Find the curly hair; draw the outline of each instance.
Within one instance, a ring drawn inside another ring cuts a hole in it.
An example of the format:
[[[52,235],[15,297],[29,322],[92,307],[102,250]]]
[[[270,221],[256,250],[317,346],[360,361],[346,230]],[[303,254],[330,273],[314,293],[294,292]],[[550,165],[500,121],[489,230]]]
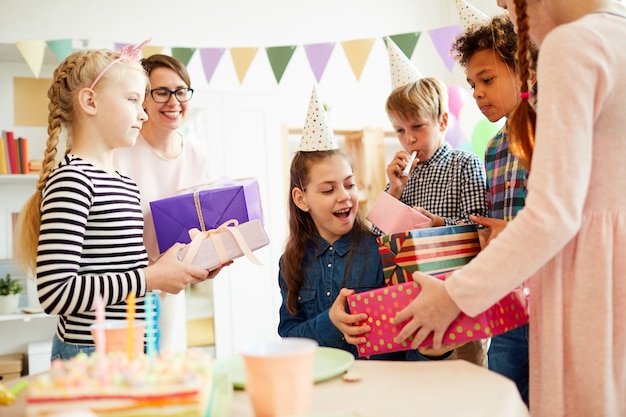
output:
[[[465,33],[456,39],[451,48],[451,53],[462,66],[466,67],[468,62],[476,52],[487,50],[492,50],[497,51],[503,61],[513,69],[516,65],[517,37],[513,25],[507,13],[506,14],[496,16],[491,19],[490,23],[474,27],[472,30]]]
[[[525,0],[515,0],[516,10],[518,14],[518,34],[515,33],[514,26],[507,13],[493,17],[489,23],[476,26],[456,39],[451,48],[451,53],[462,66],[466,67],[471,58],[478,52],[485,50],[494,50],[507,66],[516,70],[522,85],[521,92],[525,93],[532,92],[533,100],[520,100],[518,104],[509,117],[509,128],[510,150],[520,161],[525,168],[529,169],[534,145],[533,137],[535,118],[533,106],[537,86],[535,80],[536,66],[538,58],[538,47],[529,41]]]

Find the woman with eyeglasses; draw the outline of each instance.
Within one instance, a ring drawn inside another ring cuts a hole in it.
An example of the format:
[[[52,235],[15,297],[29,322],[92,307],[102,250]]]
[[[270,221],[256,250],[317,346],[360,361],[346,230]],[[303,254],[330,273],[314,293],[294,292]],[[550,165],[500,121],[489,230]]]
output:
[[[130,177],[138,184],[141,195],[141,203],[144,216],[144,241],[150,262],[154,262],[160,255],[149,203],[156,200],[171,196],[180,190],[201,183],[205,177],[207,165],[206,157],[189,140],[185,140],[179,131],[186,118],[193,93],[189,74],[184,64],[175,58],[160,53],[140,60],[149,77],[149,88],[142,106],[148,115],[148,121],[144,123],[134,147],[116,149],[114,157],[117,170],[122,174]],[[179,294],[161,297],[159,320],[160,333],[159,348],[173,351],[180,351],[187,348],[185,301],[185,294],[182,290]],[[217,269],[209,274],[209,278],[213,278],[221,269]]]

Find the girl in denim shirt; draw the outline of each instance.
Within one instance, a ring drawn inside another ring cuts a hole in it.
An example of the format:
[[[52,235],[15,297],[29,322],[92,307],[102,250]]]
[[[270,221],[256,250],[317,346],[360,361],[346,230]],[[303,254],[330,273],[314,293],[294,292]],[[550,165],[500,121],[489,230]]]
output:
[[[348,157],[339,148],[322,151],[300,151],[295,154],[290,169],[289,225],[290,233],[284,253],[280,260],[279,283],[283,300],[280,311],[279,335],[283,337],[304,337],[316,340],[320,346],[339,348],[350,352],[357,358],[357,344],[366,342],[362,334],[370,330],[369,326],[357,327],[353,323],[368,318],[363,314],[347,314],[346,309],[346,297],[352,293],[366,291],[384,286],[384,276],[376,238],[362,221],[358,213],[358,193],[352,168]],[[424,360],[428,358],[413,350],[372,356],[371,359],[401,360]],[[448,358],[446,354],[438,358]]]

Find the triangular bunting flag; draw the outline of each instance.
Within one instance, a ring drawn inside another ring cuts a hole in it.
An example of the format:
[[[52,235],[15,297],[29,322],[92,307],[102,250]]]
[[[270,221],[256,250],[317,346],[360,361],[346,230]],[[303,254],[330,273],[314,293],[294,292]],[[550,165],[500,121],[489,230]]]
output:
[[[398,47],[406,56],[407,58],[411,59],[413,53],[420,36],[422,32],[412,32],[403,34],[391,35],[389,36]]]
[[[160,54],[161,54],[164,48],[165,47],[161,46],[146,45],[142,50],[142,58],[147,58],[153,55]]]
[[[126,43],[116,43],[118,42],[114,43],[114,49],[117,51],[121,51],[124,47],[128,46],[132,46],[134,44]]]
[[[454,25],[450,26],[438,28],[429,31],[430,36],[441,58],[444,62],[449,71],[452,71],[455,60],[450,54],[450,50],[456,36],[457,36],[463,33],[462,29],[460,25]]]
[[[335,46],[335,43],[321,43],[317,44],[303,45],[311,68],[318,83],[319,83]]]
[[[290,61],[297,46],[277,46],[275,47],[267,47],[266,52],[271,66],[276,79],[277,83],[280,83],[280,81],[288,64]]]
[[[225,48],[202,48],[199,50],[207,83],[209,83],[214,73],[216,68],[222,57],[225,50]]]
[[[359,40],[345,41],[341,43],[344,51],[357,80],[359,80],[363,69],[373,46],[375,39],[361,39]]]
[[[176,47],[171,47],[172,56],[182,62],[186,67],[188,64],[196,50],[196,48]]]
[[[59,61],[62,61],[73,52],[72,43],[72,39],[63,39],[59,40],[53,40],[47,41],[47,45],[53,52]]]
[[[230,48],[231,57],[240,83],[241,84],[250,66],[252,61],[256,54],[259,48]]]
[[[31,70],[36,78],[38,78],[43,64],[45,49],[46,44],[45,41],[16,41],[16,46],[22,55]]]

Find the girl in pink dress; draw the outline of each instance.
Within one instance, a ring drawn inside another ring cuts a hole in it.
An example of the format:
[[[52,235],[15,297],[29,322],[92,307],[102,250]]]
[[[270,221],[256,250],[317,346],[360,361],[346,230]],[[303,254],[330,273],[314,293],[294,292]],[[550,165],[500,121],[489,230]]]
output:
[[[499,5],[508,10],[518,29],[519,41],[520,75],[523,81],[520,107],[511,115],[509,135],[518,143],[517,154],[530,168],[526,206],[470,264],[453,274],[445,283],[418,272],[413,276],[424,287],[419,296],[395,318],[398,322],[410,319],[398,337],[401,341],[415,333],[414,346],[418,346],[429,333],[434,333],[436,348],[441,342],[444,331],[461,310],[471,316],[480,313],[526,279],[531,278],[530,365],[530,411],[533,416],[626,416],[626,214],[626,111],[626,50],[622,45],[626,36],[626,7],[613,0],[498,0]],[[524,57],[531,40],[540,46],[537,74],[539,88],[536,125],[528,122],[534,114],[528,102],[528,62]]]

